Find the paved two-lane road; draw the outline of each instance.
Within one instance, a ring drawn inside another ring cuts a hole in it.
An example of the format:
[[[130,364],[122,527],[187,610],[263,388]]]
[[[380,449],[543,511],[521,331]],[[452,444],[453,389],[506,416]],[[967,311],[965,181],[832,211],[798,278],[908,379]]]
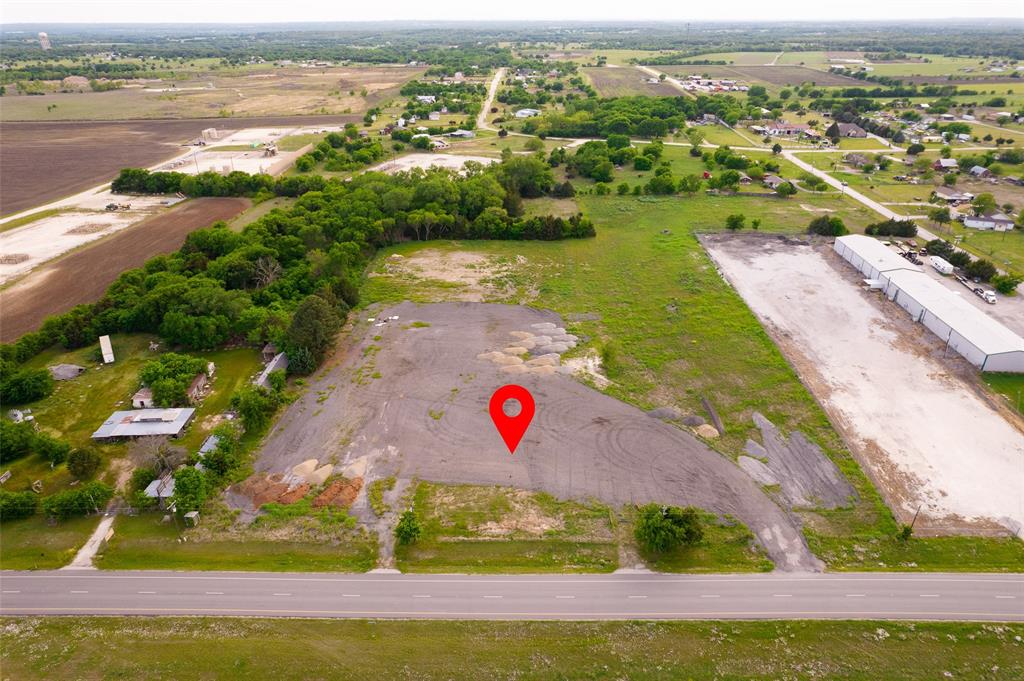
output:
[[[656,574],[477,576],[453,575],[170,572],[121,572],[86,570],[54,572],[0,572],[0,615],[208,615],[278,617],[472,619],[512,620],[517,619],[613,620],[636,619],[894,619],[1024,621],[1024,575],[851,573],[722,575],[690,576]]]

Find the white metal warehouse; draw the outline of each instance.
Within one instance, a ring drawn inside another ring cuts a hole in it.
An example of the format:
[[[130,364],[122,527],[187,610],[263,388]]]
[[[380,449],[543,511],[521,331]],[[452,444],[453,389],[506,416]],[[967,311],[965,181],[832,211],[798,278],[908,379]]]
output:
[[[865,235],[854,234],[836,238],[833,249],[870,279],[879,279],[883,272],[898,270],[904,270],[920,272],[920,268],[904,258],[881,242]]]
[[[877,284],[888,298],[906,310],[916,322],[920,322],[981,371],[1024,373],[1024,339],[992,317],[923,272],[877,240],[863,235],[849,235],[836,239],[834,250]]]
[[[956,351],[982,371],[1024,373],[1024,339],[984,312],[925,274],[898,270],[882,274],[885,295],[909,312],[915,320],[921,323],[946,342],[948,347]]]

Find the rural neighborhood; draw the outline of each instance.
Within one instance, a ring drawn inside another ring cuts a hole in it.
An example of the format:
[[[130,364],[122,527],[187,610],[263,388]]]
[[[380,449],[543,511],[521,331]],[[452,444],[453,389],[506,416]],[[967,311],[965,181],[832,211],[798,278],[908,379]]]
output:
[[[107,0],[63,4],[60,21],[28,1],[14,0],[0,26],[0,655],[4,678],[641,678],[1018,679],[1024,674],[1024,18],[1014,3],[992,0],[981,14],[948,2],[904,18],[832,6],[674,8],[668,16],[612,20],[595,7],[553,8],[488,8],[360,7],[344,18],[326,4],[190,16],[162,0],[129,9]]]

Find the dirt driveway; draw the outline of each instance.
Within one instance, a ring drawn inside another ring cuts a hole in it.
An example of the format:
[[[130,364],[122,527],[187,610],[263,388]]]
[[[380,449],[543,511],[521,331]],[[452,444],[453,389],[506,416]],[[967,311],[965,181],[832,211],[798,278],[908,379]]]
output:
[[[985,393],[972,366],[954,356],[944,357],[943,343],[894,304],[881,300],[879,292],[864,291],[859,273],[832,252],[826,243],[813,246],[791,239],[750,234],[745,236],[707,235],[702,239],[708,251],[796,368],[897,515],[907,523],[921,509],[915,530],[941,534],[965,532],[1019,532],[1024,525],[1024,422]]]
[[[822,565],[808,550],[796,521],[781,509],[739,467],[685,431],[666,424],[629,405],[602,394],[562,374],[541,375],[504,373],[496,363],[477,356],[511,345],[515,332],[529,331],[533,324],[562,322],[554,313],[518,306],[466,302],[423,305],[404,303],[377,314],[375,318],[400,317],[379,327],[362,320],[343,344],[348,349],[310,383],[308,390],[276,424],[256,462],[256,471],[281,472],[310,457],[345,465],[366,456],[367,481],[389,475],[439,482],[496,485],[545,491],[559,498],[596,499],[614,506],[653,501],[701,507],[738,518],[754,531],[780,570],[817,570]],[[529,389],[536,400],[536,417],[514,457],[505,449],[488,416],[488,401],[495,388],[514,381]]]

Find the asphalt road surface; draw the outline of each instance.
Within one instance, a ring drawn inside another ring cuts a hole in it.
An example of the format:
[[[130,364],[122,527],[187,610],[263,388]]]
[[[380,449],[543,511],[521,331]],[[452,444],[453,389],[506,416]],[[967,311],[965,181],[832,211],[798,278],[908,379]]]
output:
[[[66,570],[50,572],[0,572],[0,615],[185,615],[278,617],[537,620],[714,619],[875,619],[1024,621],[1024,574],[1002,575],[968,574],[821,573],[686,576],[654,574],[475,576],[459,575],[179,572],[126,572],[83,570]]]

